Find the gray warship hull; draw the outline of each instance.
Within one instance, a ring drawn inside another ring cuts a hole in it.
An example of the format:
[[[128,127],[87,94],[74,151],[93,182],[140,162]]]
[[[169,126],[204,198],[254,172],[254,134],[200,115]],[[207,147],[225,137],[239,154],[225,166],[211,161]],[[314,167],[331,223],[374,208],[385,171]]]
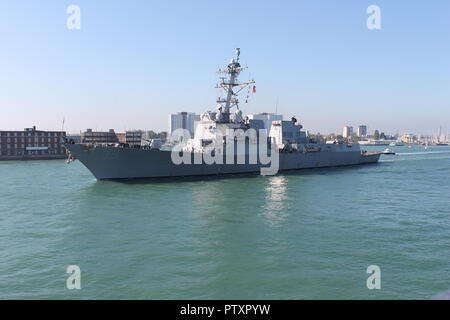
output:
[[[233,174],[246,173],[259,173],[262,165],[258,164],[181,164],[177,165],[172,162],[171,151],[136,148],[125,148],[99,145],[95,146],[89,146],[82,144],[69,144],[65,146],[72,156],[84,164],[98,180],[121,179],[153,178]],[[354,150],[346,146],[322,145],[334,149],[317,152],[296,152],[279,154],[279,171],[316,168],[360,165],[378,162],[381,153],[364,153],[360,151],[359,147]]]

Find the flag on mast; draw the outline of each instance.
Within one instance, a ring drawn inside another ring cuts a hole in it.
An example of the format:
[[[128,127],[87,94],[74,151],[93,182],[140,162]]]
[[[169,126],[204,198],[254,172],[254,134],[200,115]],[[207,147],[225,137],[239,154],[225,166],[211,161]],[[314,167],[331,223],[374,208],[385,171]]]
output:
[[[256,93],[256,86],[253,86],[252,92],[255,93]]]

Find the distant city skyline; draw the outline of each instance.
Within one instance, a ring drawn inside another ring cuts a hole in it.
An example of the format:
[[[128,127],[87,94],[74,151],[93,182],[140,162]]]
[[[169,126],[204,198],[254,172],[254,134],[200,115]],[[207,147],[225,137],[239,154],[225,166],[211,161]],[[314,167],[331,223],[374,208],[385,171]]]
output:
[[[251,96],[248,104],[240,103],[244,114],[266,112],[282,114],[286,120],[294,116],[312,133],[341,133],[344,125],[354,126],[367,125],[369,135],[376,129],[387,134],[412,132],[416,134],[437,135],[440,125],[444,135],[450,127],[450,45],[448,39],[450,3],[444,0],[434,1],[432,5],[425,1],[379,1],[351,0],[341,3],[326,1],[282,1],[270,3],[230,1],[234,14],[225,14],[223,4],[209,1],[184,2],[135,1],[131,3],[107,3],[98,1],[76,0],[69,2],[8,0],[0,2],[0,71],[0,130],[22,130],[35,125],[43,130],[61,130],[64,118],[64,130],[69,133],[77,133],[86,129],[126,131],[135,129],[169,131],[168,120],[169,114],[185,111],[198,114],[215,109],[217,70],[233,57],[235,47],[240,47],[242,62],[250,68],[241,75],[241,79],[255,79],[259,91]],[[368,30],[366,26],[366,9],[374,3],[381,8],[382,30]],[[68,30],[66,9],[72,3],[81,8],[81,30]],[[232,25],[237,31],[231,32],[222,25]]]

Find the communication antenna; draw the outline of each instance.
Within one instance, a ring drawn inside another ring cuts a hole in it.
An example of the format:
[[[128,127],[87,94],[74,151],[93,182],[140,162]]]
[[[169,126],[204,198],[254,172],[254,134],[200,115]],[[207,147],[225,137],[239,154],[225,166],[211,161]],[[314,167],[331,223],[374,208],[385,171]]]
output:
[[[231,60],[227,67],[223,70],[219,69],[218,73],[224,75],[223,77],[220,77],[220,82],[216,86],[216,88],[224,90],[226,97],[224,98],[218,98],[216,102],[217,104],[217,109],[219,112],[218,116],[218,120],[223,123],[227,123],[230,122],[230,109],[234,107],[239,111],[239,104],[238,95],[242,90],[256,82],[252,80],[245,82],[239,82],[237,78],[242,70],[248,69],[246,67],[242,67],[239,62],[240,54],[240,48],[236,48],[236,58]],[[256,90],[254,85],[252,90]]]

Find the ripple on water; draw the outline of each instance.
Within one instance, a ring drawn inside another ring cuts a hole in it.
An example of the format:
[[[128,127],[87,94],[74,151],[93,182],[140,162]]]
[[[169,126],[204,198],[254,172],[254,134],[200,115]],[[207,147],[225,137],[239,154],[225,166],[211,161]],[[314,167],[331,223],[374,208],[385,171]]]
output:
[[[176,179],[161,181],[115,182],[97,182],[78,161],[68,166],[62,161],[0,162],[0,252],[0,298],[61,298],[214,299],[277,299],[428,298],[449,289],[450,277],[448,273],[450,239],[448,235],[450,216],[448,197],[450,193],[449,148],[430,153],[408,148],[399,150],[399,157],[383,158],[384,162],[374,166],[306,170],[269,177],[254,175],[240,175],[229,178]],[[378,264],[382,270],[383,290],[376,292],[369,291],[365,286],[367,265]],[[82,272],[82,290],[74,292],[65,289],[66,267],[71,264],[80,265]]]

